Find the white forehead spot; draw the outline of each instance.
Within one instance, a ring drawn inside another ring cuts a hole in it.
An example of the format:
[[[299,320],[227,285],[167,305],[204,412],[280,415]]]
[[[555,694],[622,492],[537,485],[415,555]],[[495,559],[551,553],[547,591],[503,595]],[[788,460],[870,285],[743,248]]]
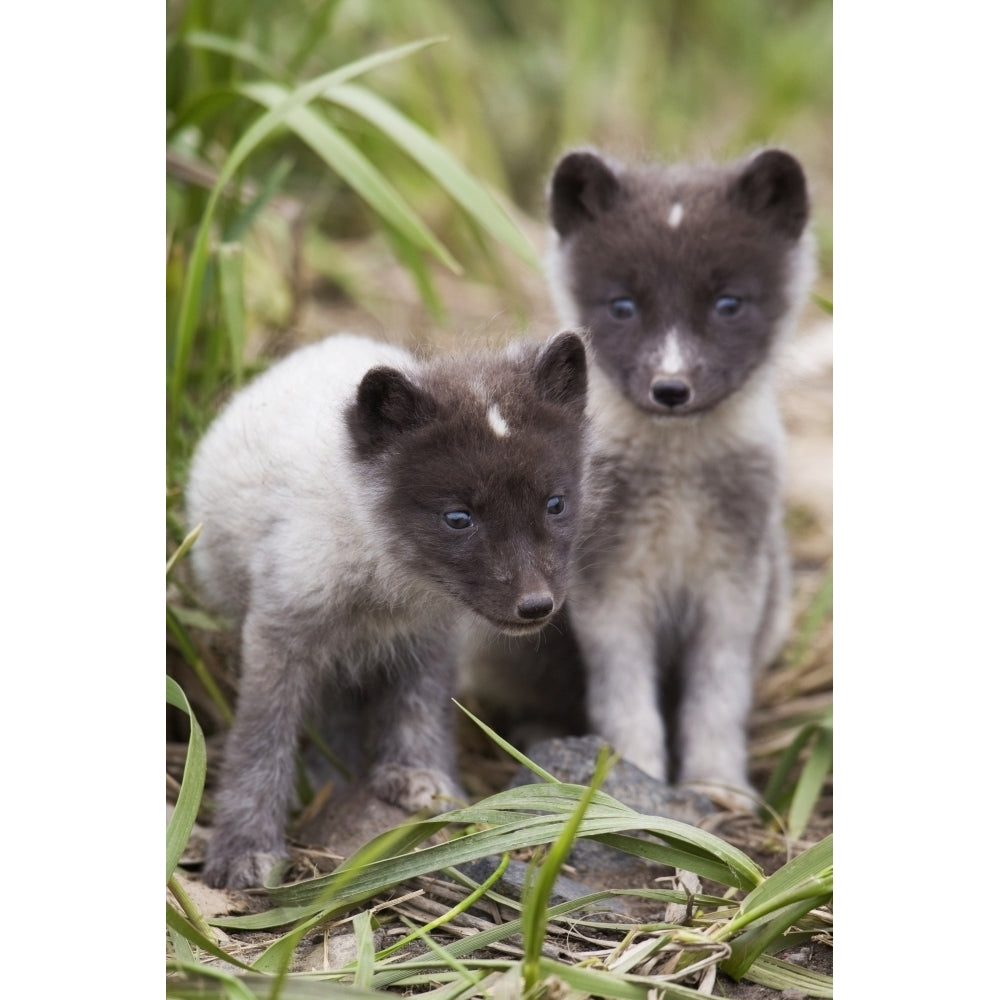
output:
[[[494,403],[489,406],[487,413],[488,423],[497,436],[504,437],[509,434],[510,428],[500,412],[499,407]]]
[[[665,339],[662,353],[659,360],[658,369],[660,373],[667,375],[674,375],[683,373],[685,369],[685,359],[681,348],[680,339],[676,329],[672,327]]]
[[[675,202],[672,206],[669,213],[667,221],[668,225],[672,228],[677,228],[680,224],[682,220],[684,212],[683,205],[679,202]]]

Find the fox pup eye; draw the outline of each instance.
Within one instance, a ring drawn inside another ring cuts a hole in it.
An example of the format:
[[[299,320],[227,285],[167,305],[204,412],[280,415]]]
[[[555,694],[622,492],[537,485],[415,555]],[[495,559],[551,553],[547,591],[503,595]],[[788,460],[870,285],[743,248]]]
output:
[[[730,295],[723,295],[716,299],[714,306],[716,313],[724,317],[731,317],[736,315],[741,309],[744,301],[738,297]]]
[[[458,530],[467,529],[472,525],[473,521],[471,514],[467,511],[463,510],[448,511],[443,515],[443,519],[449,527]]]
[[[608,311],[612,318],[619,321],[624,321],[633,318],[637,312],[637,306],[633,299],[624,297],[611,300],[608,304]]]
[[[547,500],[546,505],[546,512],[550,515],[557,515],[563,512],[565,508],[565,501],[563,496],[558,495],[554,495]]]

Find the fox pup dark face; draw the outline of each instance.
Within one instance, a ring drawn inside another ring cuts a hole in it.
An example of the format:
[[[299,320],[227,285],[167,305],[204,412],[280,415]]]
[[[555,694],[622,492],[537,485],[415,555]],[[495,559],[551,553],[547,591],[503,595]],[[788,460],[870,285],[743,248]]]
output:
[[[596,361],[626,397],[642,410],[665,415],[689,415],[710,409],[740,387],[767,358],[790,303],[791,286],[796,280],[797,249],[809,215],[806,183],[800,164],[787,153],[768,149],[741,166],[678,170],[667,168],[616,169],[589,151],[569,153],[557,166],[550,189],[550,216],[559,237],[554,276],[575,309],[574,320],[589,330]]]
[[[386,484],[382,515],[391,520],[397,554],[407,564],[498,629],[511,633],[536,631],[549,621],[564,601],[569,563],[579,526],[585,442],[586,364],[583,342],[575,334],[561,334],[519,365],[480,358],[463,384],[431,374],[418,385],[393,369],[373,369],[363,380],[350,418],[356,449],[361,457],[380,464]]]

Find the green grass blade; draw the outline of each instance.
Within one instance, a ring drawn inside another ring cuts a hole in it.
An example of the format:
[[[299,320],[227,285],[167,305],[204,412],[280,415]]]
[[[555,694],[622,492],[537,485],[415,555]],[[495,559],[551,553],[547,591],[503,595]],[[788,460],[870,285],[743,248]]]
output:
[[[622,976],[592,968],[586,968],[579,965],[571,966],[544,957],[539,960],[540,972],[546,977],[552,977],[557,981],[561,981],[572,989],[580,991],[591,997],[612,998],[619,1000],[647,1000],[652,996],[666,1000],[703,1000],[704,994],[694,989],[665,981],[656,977]],[[556,992],[547,995],[560,995]]]
[[[676,829],[666,830],[656,817],[642,817],[643,822],[636,828],[664,837],[664,843],[652,842],[615,831],[592,836],[593,839],[627,853],[669,866],[692,872],[704,878],[747,890],[760,882],[763,877],[760,869],[744,855],[727,844],[725,849],[706,849],[695,840],[686,836],[678,837]],[[678,821],[664,821],[682,826]],[[586,836],[586,826],[582,832]]]
[[[255,1000],[260,995],[254,993],[246,982],[242,981],[239,977],[222,970],[185,962],[170,963],[168,968],[181,975],[181,979],[173,978],[168,980],[166,991],[167,1000],[239,1000]]]
[[[743,854],[722,841],[687,824],[658,817],[642,816],[599,790],[593,793],[587,823],[580,835],[592,835],[602,833],[594,825],[598,820],[626,816],[633,817],[631,829],[643,829],[670,837],[666,845],[654,845],[629,837],[614,839],[593,836],[620,849],[692,871],[728,885],[751,888],[763,880],[762,870]],[[563,784],[529,758],[453,699],[454,703],[492,740],[523,766],[542,779],[545,784],[536,784],[508,790],[479,801],[473,811],[488,811],[498,804],[508,807],[515,801],[520,809],[536,811],[557,810],[572,812],[579,798],[585,791],[582,786]],[[466,822],[504,822],[502,816],[469,818]],[[462,822],[461,814],[451,813],[454,822]]]
[[[356,84],[341,84],[324,91],[323,98],[350,110],[375,126],[407,153],[429,173],[448,194],[488,231],[532,267],[540,269],[538,258],[532,246],[506,213],[451,153],[424,130],[368,89]]]
[[[829,901],[833,894],[832,835],[811,847],[773,874],[744,899],[737,914],[721,931],[719,939],[730,939],[732,954],[721,967],[734,978],[741,979],[767,947],[810,910]]]
[[[167,887],[181,908],[181,910],[194,927],[200,931],[206,938],[211,939],[213,933],[201,913],[185,889],[180,878],[175,873],[167,880]]]
[[[495,743],[517,762],[548,783],[559,784],[558,779],[534,762],[512,744],[506,740],[457,701],[452,699],[453,703],[479,728]]]
[[[188,260],[180,297],[169,387],[169,433],[174,436],[196,328],[201,292],[207,264],[211,225],[218,202],[226,187],[244,161],[276,130],[285,127],[287,117],[317,97],[326,89],[356,76],[407,56],[440,40],[432,38],[405,45],[361,59],[309,81],[290,92],[282,102],[263,114],[242,135],[228,155],[212,190],[201,218]]]
[[[166,609],[166,617],[167,629],[176,641],[185,660],[192,668],[216,707],[227,724],[231,724],[234,717],[233,710],[215,680],[198,651],[176,609],[167,604]]]
[[[257,69],[269,78],[280,79],[285,78],[280,68],[273,64],[255,47],[246,41],[217,34],[209,31],[196,30],[187,33],[184,37],[184,43],[190,47],[223,54],[239,60]]]
[[[435,322],[444,324],[446,317],[446,310],[438,293],[427,261],[420,248],[391,227],[385,227],[383,232],[392,249],[392,252],[409,273],[422,301]]]
[[[788,796],[787,786],[802,751],[813,737],[815,729],[811,723],[802,727],[782,753],[769,779],[763,796],[766,803],[779,814],[784,809]]]
[[[432,923],[421,927],[416,927],[413,932],[415,936],[419,937],[427,947],[430,953],[437,957],[447,968],[456,973],[468,984],[475,984],[475,977],[463,967],[462,963],[449,953],[446,948],[437,943],[430,935]],[[407,926],[413,926],[407,921]],[[436,920],[433,924],[438,925]]]
[[[200,533],[202,526],[199,524],[193,528],[167,562],[166,567],[166,574],[168,577],[174,567],[187,553],[193,545]]]
[[[785,931],[814,908],[828,900],[829,894],[822,896],[808,897],[779,908],[765,917],[759,918],[755,924],[731,942],[732,954],[720,966],[727,974],[738,981],[742,979],[766,949],[783,935]]]
[[[229,363],[234,386],[242,385],[244,374],[243,355],[246,338],[246,321],[244,291],[243,248],[239,243],[228,242],[219,247],[218,258],[218,269],[219,289],[223,319],[230,351]]]
[[[188,963],[192,964],[196,963],[196,958],[194,950],[188,940],[173,929],[168,927],[168,934],[170,945],[172,951],[168,950],[168,955],[173,954],[178,962]]]
[[[166,680],[166,698],[168,703],[183,711],[188,715],[190,723],[190,733],[187,756],[180,789],[175,808],[167,828],[166,843],[166,881],[170,879],[187,843],[196,820],[204,786],[207,768],[207,757],[204,736],[186,696],[174,679],[168,676]]]
[[[766,879],[746,896],[740,906],[740,912],[745,916],[764,909],[773,901],[782,897],[808,880],[824,877],[826,873],[832,869],[833,859],[833,838],[831,834],[790,861]],[[741,925],[737,923],[735,929]]]
[[[273,889],[272,897],[280,909],[246,917],[222,918],[211,921],[218,926],[261,929],[357,904],[402,881],[490,855],[552,843],[565,831],[565,816],[587,790],[581,786],[559,785],[535,785],[512,788],[491,797],[486,811],[474,805],[429,820],[403,825],[371,842],[363,851],[392,849],[392,838],[399,837],[406,849],[420,843],[450,823],[461,827],[489,822],[490,826],[413,853],[399,854],[360,864],[361,853],[346,861],[331,875]],[[764,881],[760,869],[748,857],[712,834],[676,820],[639,814],[602,793],[595,792],[591,806],[578,829],[579,836],[591,836],[627,851],[737,887],[751,888]],[[662,842],[647,842],[623,833],[639,829],[660,835]],[[558,808],[558,815],[534,813],[534,810]]]
[[[291,157],[283,157],[265,177],[256,194],[227,226],[223,236],[224,243],[241,241],[263,209],[278,193],[294,169],[295,163]]]
[[[263,1000],[274,996],[275,977],[250,972],[234,975],[225,970],[173,961],[167,968],[175,973],[175,978],[168,979],[166,994],[168,1000],[234,1000]],[[283,983],[281,987],[280,1000],[355,1000],[382,996],[378,992],[324,979],[295,978]]]
[[[815,806],[821,794],[827,777],[831,771],[833,759],[833,740],[832,729],[826,726],[817,726],[813,747],[804,765],[803,770],[793,795],[788,814],[788,833],[793,840],[801,837],[807,826]]]
[[[167,901],[166,906],[166,923],[170,929],[214,957],[245,970],[250,969],[247,965],[223,950],[213,941],[209,939],[172,906]]]
[[[329,22],[341,0],[323,0],[312,14],[307,17],[302,27],[299,45],[287,62],[288,69],[293,74],[297,74],[312,53],[330,33]]]
[[[348,858],[329,876],[313,883],[322,882],[322,888],[304,905],[281,907],[245,918],[212,921],[218,926],[237,927],[245,929],[269,928],[294,923],[292,929],[270,945],[254,962],[254,968],[260,971],[276,971],[283,974],[299,941],[315,926],[348,907],[367,900],[379,890],[369,891],[367,887],[359,893],[356,887],[356,872],[386,857],[392,858],[422,842],[430,835],[425,824],[405,824],[379,835]],[[381,888],[392,888],[399,880],[389,879]],[[280,897],[282,889],[275,889],[272,896]],[[430,824],[435,831],[444,824]]]
[[[762,954],[745,974],[744,978],[776,990],[796,991],[810,998],[833,998],[833,979],[828,975],[801,967],[767,954]]]
[[[300,919],[318,921],[359,903],[408,879],[456,866],[489,855],[532,848],[555,841],[565,828],[565,818],[515,813],[513,821],[414,852],[381,860],[353,869],[340,868],[328,876],[272,889],[277,909],[247,916],[214,918],[210,924],[237,929],[258,929],[281,926]],[[591,836],[614,847],[730,885],[748,889],[763,879],[760,870],[749,858],[712,835],[681,822],[633,814],[614,817],[585,817],[579,828],[579,836]],[[445,825],[440,819],[411,826],[421,842]],[[642,829],[663,835],[669,842],[656,843],[622,835],[622,831]],[[460,815],[462,824],[476,822],[472,808],[461,813],[445,814],[450,817]]]
[[[396,229],[407,240],[429,251],[457,275],[462,273],[461,266],[372,163],[330,123],[309,108],[295,106],[285,114],[284,123],[308,145],[387,223]],[[275,83],[255,83],[241,86],[238,91],[270,109],[280,108],[287,101],[289,90]]]
[[[524,943],[523,977],[526,990],[533,990],[540,978],[539,961],[546,936],[549,898],[553,887],[571,850],[579,829],[596,792],[606,778],[614,760],[608,747],[602,747],[591,783],[579,798],[577,805],[558,837],[554,841],[546,859],[539,870],[537,879],[533,884],[526,878],[522,900],[523,937]]]
[[[827,573],[822,584],[805,611],[795,644],[788,657],[789,665],[794,666],[800,665],[811,646],[817,631],[833,612],[833,577],[832,570]]]
[[[370,987],[372,982],[375,961],[374,938],[372,926],[372,913],[366,910],[356,915],[352,922],[358,946],[358,957],[354,985],[365,988]]]
[[[812,300],[817,307],[830,316],[833,316],[833,311],[834,307],[831,300],[815,292],[811,296]]]
[[[433,920],[422,929],[419,935],[415,932],[405,936],[395,943],[379,952],[377,957],[381,960],[412,942],[419,936],[423,936],[441,926],[452,921],[458,915],[465,912],[487,893],[502,876],[508,867],[510,858],[508,854],[504,854],[494,872],[480,885],[475,887],[473,891],[468,896],[445,913]],[[460,873],[453,870],[449,873],[460,877]]]

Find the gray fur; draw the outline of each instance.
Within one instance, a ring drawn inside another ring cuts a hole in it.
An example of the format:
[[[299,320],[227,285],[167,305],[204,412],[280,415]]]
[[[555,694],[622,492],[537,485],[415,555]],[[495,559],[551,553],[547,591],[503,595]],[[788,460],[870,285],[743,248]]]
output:
[[[549,263],[552,291],[563,322],[586,330],[591,367],[590,410],[596,439],[588,485],[589,507],[567,606],[576,650],[545,681],[554,689],[586,681],[586,718],[568,720],[568,731],[593,730],[653,777],[702,786],[735,806],[749,801],[745,730],[757,668],[778,654],[786,631],[789,569],[782,523],[783,432],[774,381],[775,357],[808,291],[813,271],[804,176],[794,158],[772,149],[735,165],[624,167],[590,151],[570,152],[555,169],[548,202],[556,237]],[[496,690],[527,661],[532,678],[537,654],[523,642],[514,655],[493,643],[470,667],[473,688]],[[532,708],[507,701],[506,712],[530,724]]]
[[[242,666],[236,718],[229,734],[204,878],[212,885],[256,885],[285,853],[284,828],[292,796],[297,739],[307,718],[333,729],[351,761],[366,769],[373,793],[408,810],[449,808],[461,795],[455,772],[450,710],[456,645],[466,624],[477,621],[518,636],[540,629],[563,604],[571,546],[577,533],[585,450],[586,361],[578,336],[564,333],[543,345],[515,345],[504,353],[420,363],[399,349],[345,334],[299,350],[238,393],[209,430],[193,458],[186,498],[189,520],[204,526],[191,556],[204,596],[241,628]],[[457,509],[469,512],[470,524],[458,531],[443,516]],[[504,415],[507,433],[500,436],[488,421],[491,403]],[[546,506],[553,494],[564,498],[563,510]]]

